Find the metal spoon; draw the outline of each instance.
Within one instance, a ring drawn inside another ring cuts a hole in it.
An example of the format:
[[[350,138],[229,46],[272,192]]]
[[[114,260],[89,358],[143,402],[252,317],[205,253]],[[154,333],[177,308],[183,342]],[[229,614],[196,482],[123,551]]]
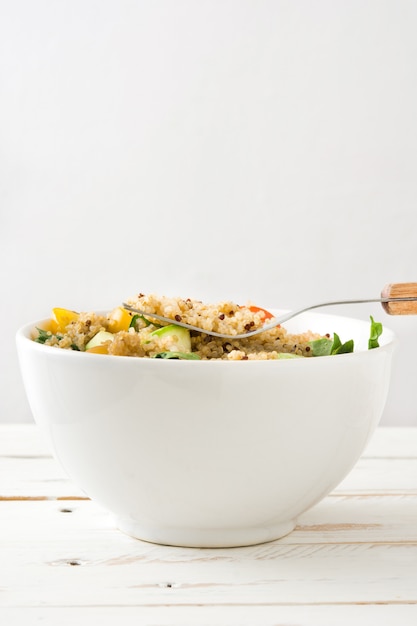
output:
[[[169,324],[173,324],[208,335],[228,339],[242,339],[258,335],[275,327],[305,312],[318,308],[339,305],[344,305],[370,303],[382,303],[384,310],[391,315],[408,315],[417,314],[417,283],[396,283],[385,286],[381,293],[381,297],[377,298],[332,301],[311,305],[286,313],[274,318],[273,321],[255,330],[240,334],[226,334],[207,330],[173,319],[156,314],[143,311],[123,302],[123,307],[128,310],[144,316],[153,319]]]

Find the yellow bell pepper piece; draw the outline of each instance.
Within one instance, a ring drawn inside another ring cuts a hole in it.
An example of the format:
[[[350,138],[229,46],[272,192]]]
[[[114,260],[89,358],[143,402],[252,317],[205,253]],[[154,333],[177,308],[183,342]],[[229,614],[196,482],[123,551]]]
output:
[[[60,332],[64,332],[66,327],[72,322],[77,320],[79,316],[77,312],[61,308],[53,308],[52,311],[52,316],[50,325],[50,329],[52,333]]]
[[[117,307],[108,315],[109,325],[108,331],[115,333],[122,331],[127,331],[131,323],[132,317],[127,310],[121,307]]]
[[[95,346],[85,351],[85,352],[89,353],[104,354],[108,354],[108,343],[104,344],[103,344],[96,346]]]

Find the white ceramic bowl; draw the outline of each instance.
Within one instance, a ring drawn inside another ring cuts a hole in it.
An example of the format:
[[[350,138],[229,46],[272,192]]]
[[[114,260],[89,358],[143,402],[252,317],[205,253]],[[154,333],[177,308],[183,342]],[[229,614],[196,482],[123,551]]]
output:
[[[343,341],[355,338],[355,353],[335,356],[275,361],[185,361],[123,357],[81,353],[44,346],[30,340],[30,331],[42,321],[32,323],[17,331],[17,346],[26,392],[36,422],[48,432],[54,454],[70,477],[92,498],[115,515],[117,527],[134,537],[163,544],[206,547],[250,545],[279,538],[293,530],[297,517],[328,494],[347,475],[359,457],[381,417],[388,390],[392,354],[395,341],[393,333],[385,328],[379,348],[367,351],[370,322],[330,315],[304,314],[284,325],[291,331],[337,332]]]

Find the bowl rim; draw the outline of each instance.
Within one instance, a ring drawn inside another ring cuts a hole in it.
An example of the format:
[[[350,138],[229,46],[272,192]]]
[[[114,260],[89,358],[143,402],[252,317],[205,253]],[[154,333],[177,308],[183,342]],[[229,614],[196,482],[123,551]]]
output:
[[[17,345],[24,345],[33,350],[40,350],[45,354],[54,354],[59,358],[84,358],[84,352],[72,350],[60,350],[55,347],[38,343],[33,340],[31,334],[36,327],[49,322],[50,316],[29,322],[19,327],[15,335]],[[258,363],[286,363],[289,367],[312,361],[322,362],[334,356],[329,355],[316,358],[284,359],[268,359],[233,360],[219,359],[185,360],[173,360],[176,364],[180,363],[184,366],[197,363]],[[356,358],[389,349],[395,348],[399,340],[393,330],[383,324],[383,332],[380,346],[371,350],[358,349],[351,353],[336,355],[345,358]],[[299,315],[298,318],[304,317],[324,321],[340,320],[343,324],[351,322],[369,327],[369,320],[348,316],[344,316],[331,313],[306,312]],[[95,353],[87,353],[90,359],[99,358],[102,362],[103,356],[110,362],[121,361],[121,357],[124,362],[141,362],[170,363],[171,359],[155,359],[147,357],[125,357],[125,355],[106,355]],[[278,309],[268,309],[276,314],[284,313],[288,310]],[[94,312],[100,314],[105,314],[109,311],[100,309]],[[284,326],[290,325],[291,319]]]

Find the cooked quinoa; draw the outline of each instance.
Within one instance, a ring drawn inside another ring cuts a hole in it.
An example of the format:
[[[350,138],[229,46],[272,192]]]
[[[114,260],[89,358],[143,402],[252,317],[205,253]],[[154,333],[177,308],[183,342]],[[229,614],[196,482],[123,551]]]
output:
[[[153,357],[170,354],[174,358],[183,358],[235,360],[261,360],[283,358],[279,355],[312,356],[310,342],[322,336],[310,331],[300,334],[290,334],[282,325],[259,335],[242,339],[233,339],[233,335],[248,332],[262,327],[270,314],[249,304],[242,306],[229,301],[223,301],[216,304],[206,304],[198,300],[139,294],[125,301],[128,305],[146,312],[145,316],[139,316],[118,306],[106,315],[89,312],[79,313],[62,309],[54,309],[49,326],[43,330],[36,329],[35,340],[50,346],[74,350],[135,357]],[[208,331],[214,331],[231,335],[228,339],[213,337],[202,332],[184,331],[174,322],[184,322]],[[152,313],[167,317],[172,320],[173,327],[162,332],[160,323],[152,317]],[[185,332],[187,349],[183,349]]]

